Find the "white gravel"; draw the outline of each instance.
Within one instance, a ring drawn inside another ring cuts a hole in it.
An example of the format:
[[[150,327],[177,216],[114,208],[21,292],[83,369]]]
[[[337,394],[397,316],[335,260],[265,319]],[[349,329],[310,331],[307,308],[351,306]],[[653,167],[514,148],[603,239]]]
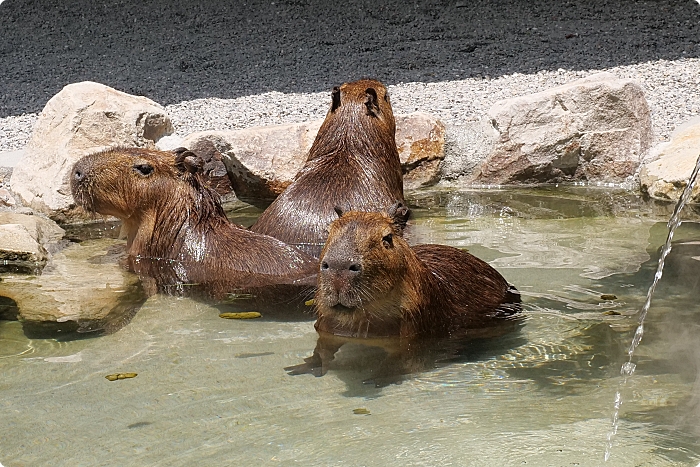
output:
[[[700,58],[669,61],[664,60],[609,68],[604,70],[568,71],[563,69],[527,74],[516,73],[495,78],[479,78],[429,83],[405,83],[389,86],[395,113],[422,111],[437,115],[447,124],[455,125],[478,120],[497,100],[542,91],[600,71],[608,71],[619,77],[634,79],[642,85],[651,109],[655,143],[666,141],[675,128],[700,113]],[[311,93],[292,93],[268,92],[261,94],[229,99],[210,98],[190,100],[165,107],[175,126],[177,135],[184,136],[195,131],[237,129],[255,126],[291,123],[323,118],[329,106],[329,92]],[[37,114],[25,114],[0,119],[0,152],[21,149],[28,143]]]

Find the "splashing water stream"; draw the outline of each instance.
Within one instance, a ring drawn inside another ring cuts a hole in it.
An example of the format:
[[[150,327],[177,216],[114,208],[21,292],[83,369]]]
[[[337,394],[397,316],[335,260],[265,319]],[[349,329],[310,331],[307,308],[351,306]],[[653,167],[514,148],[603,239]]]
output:
[[[677,203],[668,224],[668,233],[666,241],[662,249],[655,275],[651,285],[648,290],[647,297],[639,315],[638,325],[628,351],[628,360],[622,364],[620,371],[622,378],[615,395],[611,430],[608,432],[604,460],[608,461],[611,455],[613,441],[618,429],[619,419],[619,412],[623,402],[622,395],[622,390],[626,386],[628,378],[634,374],[636,366],[632,361],[634,353],[641,341],[644,333],[644,322],[651,304],[652,298],[657,285],[662,276],[665,260],[672,248],[672,240],[676,229],[681,223],[680,213],[690,197],[700,171],[700,155],[694,169],[689,178],[688,182]]]

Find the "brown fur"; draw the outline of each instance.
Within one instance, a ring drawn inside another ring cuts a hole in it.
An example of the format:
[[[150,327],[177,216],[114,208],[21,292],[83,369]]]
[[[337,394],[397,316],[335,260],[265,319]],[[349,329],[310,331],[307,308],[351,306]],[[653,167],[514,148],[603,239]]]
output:
[[[290,186],[270,205],[250,230],[273,236],[290,244],[307,245],[306,250],[317,256],[327,236],[327,227],[336,216],[333,209],[336,205],[348,210],[378,211],[398,200],[403,202],[403,187],[401,166],[395,140],[395,121],[386,88],[376,80],[361,80],[336,87],[332,94],[332,104],[311,148],[306,163]]]
[[[329,236],[321,254],[321,264],[315,301],[318,316],[316,327],[318,331],[349,337],[404,337],[427,336],[463,337],[470,335],[469,330],[492,326],[501,318],[511,315],[519,311],[519,295],[496,270],[483,261],[464,251],[448,246],[428,244],[410,247],[401,236],[401,228],[388,213],[348,212],[331,224]]]
[[[234,290],[276,284],[310,283],[314,277],[316,260],[274,238],[249,231],[228,221],[215,191],[206,185],[201,172],[203,161],[190,151],[177,150],[173,153],[139,148],[117,148],[86,156],[75,164],[71,178],[71,188],[75,202],[89,211],[117,217],[122,221],[127,240],[127,253],[136,272],[154,276],[161,287],[193,283],[207,286],[216,297]]]

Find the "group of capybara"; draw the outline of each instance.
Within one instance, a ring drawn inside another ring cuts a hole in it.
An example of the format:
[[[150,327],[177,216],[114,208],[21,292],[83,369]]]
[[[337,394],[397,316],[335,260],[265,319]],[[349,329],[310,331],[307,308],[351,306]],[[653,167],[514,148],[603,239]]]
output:
[[[232,292],[272,290],[275,298],[283,288],[307,300],[313,292],[317,332],[342,338],[427,337],[463,337],[519,313],[519,294],[495,269],[467,252],[452,247],[431,244],[410,246],[402,236],[410,213],[403,200],[402,170],[395,140],[395,121],[386,87],[378,81],[365,79],[333,88],[330,108],[303,167],[286,190],[263,213],[249,230],[228,221],[217,195],[202,174],[202,160],[194,153],[183,148],[168,152],[137,148],[116,148],[87,156],[75,163],[70,184],[76,203],[91,212],[114,216],[122,220],[130,268],[140,275],[154,279],[158,289],[196,283],[217,298]]]

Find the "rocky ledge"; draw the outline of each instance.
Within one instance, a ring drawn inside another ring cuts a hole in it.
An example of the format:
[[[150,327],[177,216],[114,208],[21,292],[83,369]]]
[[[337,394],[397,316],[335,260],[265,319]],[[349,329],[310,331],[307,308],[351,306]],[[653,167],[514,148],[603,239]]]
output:
[[[667,149],[650,150],[653,138],[649,108],[640,85],[629,79],[620,79],[610,73],[598,73],[545,91],[498,101],[477,121],[465,121],[463,125],[446,125],[436,116],[420,111],[397,115],[397,140],[404,171],[406,189],[411,189],[438,184],[485,185],[577,182],[637,186],[640,169],[667,157],[675,143],[666,143]],[[68,173],[73,163],[85,154],[115,146],[157,147],[167,149],[184,146],[201,154],[207,161],[206,169],[215,187],[223,194],[233,191],[239,196],[254,198],[274,198],[289,184],[304,161],[322,120],[314,120],[300,123],[221,131],[198,131],[185,136],[175,134],[172,122],[164,107],[146,98],[129,95],[97,83],[84,82],[69,85],[50,100],[39,116],[30,140],[7,183],[1,187],[0,198],[6,207],[27,206],[59,221],[68,221],[76,217],[68,183]],[[646,182],[641,185],[650,196],[671,200],[674,196],[669,190],[649,189]]]

